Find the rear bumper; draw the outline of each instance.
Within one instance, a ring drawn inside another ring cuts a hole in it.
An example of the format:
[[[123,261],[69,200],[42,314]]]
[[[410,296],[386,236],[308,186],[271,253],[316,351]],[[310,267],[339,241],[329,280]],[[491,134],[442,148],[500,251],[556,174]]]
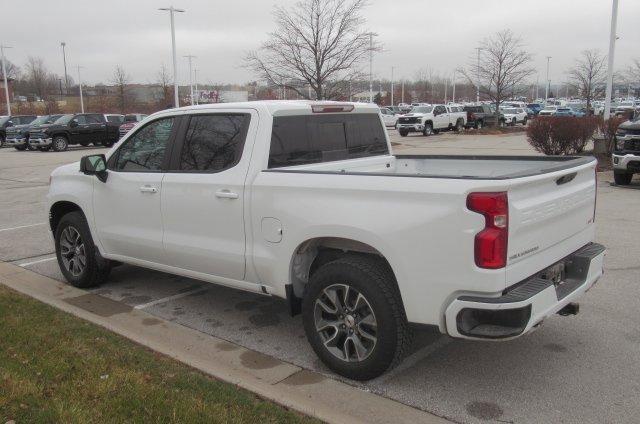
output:
[[[569,304],[574,302],[595,284],[602,274],[605,249],[601,244],[590,243],[562,260],[565,268],[565,278],[558,283],[541,278],[541,273],[509,288],[495,297],[487,297],[468,295],[458,297],[447,307],[445,314],[447,333],[453,337],[472,339],[511,339],[529,332],[547,317],[556,313]]]

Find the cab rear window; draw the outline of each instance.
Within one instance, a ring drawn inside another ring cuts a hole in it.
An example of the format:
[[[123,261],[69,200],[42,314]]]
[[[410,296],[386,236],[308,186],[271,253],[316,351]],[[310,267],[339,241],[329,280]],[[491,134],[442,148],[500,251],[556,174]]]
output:
[[[269,168],[275,168],[374,156],[385,155],[389,153],[384,130],[378,114],[332,114],[330,115],[307,115],[274,117],[269,158]]]

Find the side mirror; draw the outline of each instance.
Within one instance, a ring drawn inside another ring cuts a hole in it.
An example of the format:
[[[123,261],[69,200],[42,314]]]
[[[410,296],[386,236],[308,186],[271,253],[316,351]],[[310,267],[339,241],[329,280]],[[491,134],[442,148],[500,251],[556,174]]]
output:
[[[73,128],[73,127],[77,127],[78,125],[78,121],[76,119],[72,119],[69,124],[69,126]]]
[[[90,155],[82,157],[80,163],[80,171],[86,175],[95,175],[98,179],[104,183],[107,181],[108,175],[105,154],[98,154],[96,155]]]

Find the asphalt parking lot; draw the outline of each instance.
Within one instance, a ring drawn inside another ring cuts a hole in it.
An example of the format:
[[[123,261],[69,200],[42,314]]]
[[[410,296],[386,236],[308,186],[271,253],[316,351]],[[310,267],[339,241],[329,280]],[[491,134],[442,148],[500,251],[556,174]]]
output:
[[[425,329],[418,332],[412,352],[398,368],[367,384],[349,383],[458,422],[500,422],[571,423],[637,422],[640,411],[640,331],[636,318],[640,305],[640,186],[638,178],[627,188],[611,186],[611,173],[601,173],[598,188],[597,241],[608,247],[605,276],[581,301],[581,314],[571,317],[552,317],[535,333],[513,341],[499,343],[458,341]],[[317,359],[305,340],[300,316],[289,318],[285,302],[269,298],[131,266],[124,265],[114,269],[109,282],[94,290],[96,294],[142,309],[157,316],[239,344],[300,366],[332,375]],[[43,205],[50,172],[57,166],[77,160],[89,152],[102,152],[106,149],[74,149],[67,152],[22,152],[0,148],[0,260],[15,263],[38,273],[62,280],[53,252]],[[398,152],[438,154],[536,154],[528,146],[522,135],[486,136],[444,134],[432,137],[391,137]]]

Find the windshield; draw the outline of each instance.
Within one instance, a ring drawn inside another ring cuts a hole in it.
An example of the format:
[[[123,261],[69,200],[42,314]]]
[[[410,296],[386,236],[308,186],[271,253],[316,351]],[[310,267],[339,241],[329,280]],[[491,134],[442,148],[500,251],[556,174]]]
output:
[[[64,115],[57,119],[54,123],[57,124],[63,125],[67,124],[73,119],[74,115],[70,114],[66,115]]]
[[[30,123],[34,126],[40,125],[46,122],[49,118],[50,117],[46,115],[44,116],[39,117]]]
[[[515,114],[517,113],[516,109],[510,108],[506,108],[502,109],[502,112],[508,114]]]
[[[53,123],[61,117],[64,115],[52,115],[48,116],[45,122],[43,123],[47,124],[51,124]]]
[[[411,109],[411,113],[431,113],[433,109],[433,107],[429,106],[423,106],[419,107],[415,107]]]
[[[2,125],[6,123],[8,121],[10,117],[8,116],[4,117],[0,117],[0,125]]]

